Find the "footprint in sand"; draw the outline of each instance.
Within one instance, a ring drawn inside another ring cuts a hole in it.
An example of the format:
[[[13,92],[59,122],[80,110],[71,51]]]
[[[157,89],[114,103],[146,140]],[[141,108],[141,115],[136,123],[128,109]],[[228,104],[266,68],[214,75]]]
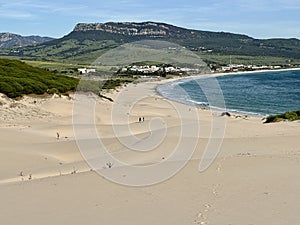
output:
[[[220,184],[217,184],[213,186],[212,192],[214,196],[214,197],[218,197],[219,196],[218,189],[220,186]]]
[[[205,225],[209,224],[208,219],[207,221],[207,216],[203,215],[205,214],[201,212],[199,212],[196,219],[194,220],[194,224]],[[206,212],[206,213],[210,211],[208,210],[212,207],[211,205],[207,203],[208,204],[205,204],[203,205],[205,209],[204,208],[204,212]]]

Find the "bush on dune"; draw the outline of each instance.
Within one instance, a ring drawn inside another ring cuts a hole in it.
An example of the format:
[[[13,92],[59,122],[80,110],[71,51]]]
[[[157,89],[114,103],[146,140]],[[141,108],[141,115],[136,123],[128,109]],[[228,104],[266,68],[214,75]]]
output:
[[[276,115],[272,115],[267,117],[265,123],[279,122],[282,121],[293,121],[300,120],[300,110],[296,111],[287,112],[282,114]]]

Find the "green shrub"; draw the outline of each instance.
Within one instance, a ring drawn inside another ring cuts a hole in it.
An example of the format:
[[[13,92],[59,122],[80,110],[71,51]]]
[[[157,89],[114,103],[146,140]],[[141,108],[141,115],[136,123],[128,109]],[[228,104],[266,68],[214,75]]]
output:
[[[0,82],[0,91],[8,96],[8,97],[12,97],[13,98],[18,96],[18,95],[15,88],[9,84],[8,83]]]
[[[59,92],[56,88],[52,88],[46,91],[48,92],[46,93],[51,94],[59,94]]]
[[[276,115],[272,115],[267,117],[265,123],[279,122],[282,121],[291,121],[300,120],[300,110],[296,111],[287,112],[282,114]]]

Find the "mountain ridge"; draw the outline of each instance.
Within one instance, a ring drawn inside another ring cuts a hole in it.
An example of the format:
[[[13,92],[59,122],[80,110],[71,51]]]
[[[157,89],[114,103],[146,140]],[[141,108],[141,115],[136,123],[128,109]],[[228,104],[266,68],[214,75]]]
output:
[[[158,22],[146,21],[148,22],[118,22],[96,23],[80,23],[76,24],[72,32],[98,31],[101,31],[113,34],[127,35],[132,36],[141,36],[160,37],[169,36],[178,38],[184,35],[193,37],[204,38],[214,35],[221,35],[229,37],[233,35],[241,38],[250,39],[254,39],[246,35],[240,34],[236,34],[228,32],[220,32],[206,31],[191,29],[184,28],[169,24]]]
[[[107,51],[123,44],[145,39],[166,41],[178,44],[198,54],[205,53],[211,53],[217,55],[230,55],[257,56],[264,57],[268,56],[273,57],[283,57],[289,60],[300,59],[300,40],[295,38],[287,39],[258,39],[242,34],[236,34],[228,32],[218,32],[195,30],[179,27],[169,24],[149,21],[147,22],[118,22],[96,23],[78,23],[70,33],[61,38],[57,39],[33,46],[27,46],[19,48],[14,48],[10,51],[0,52],[0,55],[15,56],[22,58],[55,61],[83,62],[90,63]]]
[[[181,27],[166,23],[158,22],[146,21],[148,22],[117,22],[95,23],[79,23],[74,26],[73,32],[88,31],[104,31],[110,33],[123,34],[135,36],[138,35],[153,35],[157,34],[160,36],[172,35],[172,31],[176,30],[179,31],[186,31],[192,34],[198,33],[207,34],[211,34],[234,35],[242,37],[240,38],[258,39],[245,34],[240,34],[231,32],[219,31],[208,31],[186,28]],[[259,39],[262,40],[283,39],[284,40],[300,40],[299,38],[292,37],[288,38],[282,38],[269,38]],[[155,29],[152,28],[155,27]]]
[[[7,48],[15,46],[22,46],[34,44],[38,44],[53,40],[54,40],[54,38],[48,37],[44,37],[36,35],[24,36],[21,35],[8,32],[3,32],[1,33],[0,34],[0,48]]]

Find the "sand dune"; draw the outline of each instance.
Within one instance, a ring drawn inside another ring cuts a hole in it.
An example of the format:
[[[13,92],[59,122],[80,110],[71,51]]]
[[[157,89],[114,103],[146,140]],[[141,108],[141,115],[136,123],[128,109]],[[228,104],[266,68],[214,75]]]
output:
[[[300,185],[300,150],[299,146],[300,122],[285,122],[274,124],[263,124],[260,118],[250,116],[246,119],[232,117],[226,118],[225,135],[217,158],[208,169],[203,172],[197,171],[209,140],[219,142],[220,137],[210,140],[213,116],[211,112],[168,101],[155,93],[156,81],[130,85],[118,92],[107,94],[114,99],[115,103],[100,99],[96,99],[94,125],[84,121],[76,126],[81,129],[78,135],[74,132],[72,122],[72,113],[79,116],[79,111],[73,112],[73,98],[41,98],[27,97],[17,102],[0,95],[0,144],[0,224],[106,224],[110,225],[157,224],[239,224],[299,224],[299,217],[297,211],[300,201],[299,195]],[[108,169],[105,156],[97,155],[97,149],[92,149],[99,140],[108,152],[117,159],[128,164],[143,167],[151,165],[162,164],[155,173],[160,174],[178,167],[186,160],[185,151],[189,151],[196,139],[195,151],[182,170],[162,183],[143,187],[130,187],[110,182],[105,176],[119,176],[124,182],[134,180],[130,168],[117,164]],[[78,146],[78,138],[84,146],[91,146],[91,159],[100,163],[98,168],[103,175],[97,174],[83,158]],[[173,151],[178,146],[179,154],[172,159]],[[139,117],[144,117],[144,122],[138,122]],[[57,132],[61,135],[57,141]],[[91,130],[96,136],[90,135]],[[134,149],[146,151],[131,151]]]

